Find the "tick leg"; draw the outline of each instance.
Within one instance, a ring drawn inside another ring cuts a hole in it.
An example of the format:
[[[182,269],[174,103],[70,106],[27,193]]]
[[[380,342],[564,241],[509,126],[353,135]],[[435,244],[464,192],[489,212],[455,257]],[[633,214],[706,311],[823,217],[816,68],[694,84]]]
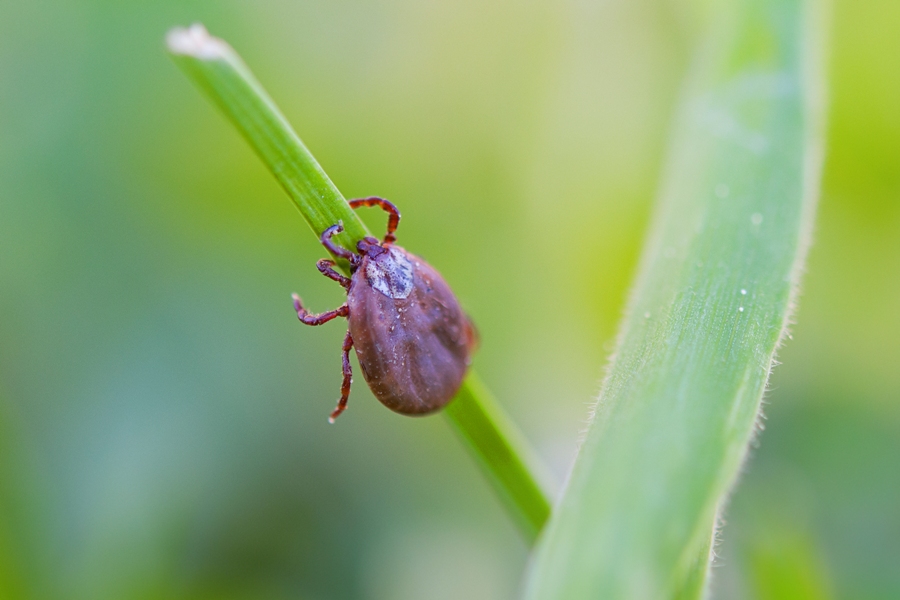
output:
[[[317,262],[317,267],[320,272],[327,277],[338,282],[344,288],[349,290],[351,280],[337,272],[333,268],[335,264],[334,260],[322,259]]]
[[[335,409],[331,414],[329,418],[329,423],[334,423],[336,418],[346,409],[352,381],[352,371],[350,362],[349,353],[353,345],[353,341],[349,329],[343,342],[342,351],[342,358],[343,380],[341,388],[341,396]]]
[[[322,313],[317,315],[311,314],[302,306],[302,302],[298,294],[292,294],[294,307],[297,313],[299,320],[305,324],[313,326],[321,325],[337,317],[347,317],[349,314],[349,308],[346,303],[336,309]]]
[[[378,206],[389,213],[387,232],[384,238],[384,245],[390,245],[396,241],[396,237],[394,234],[398,226],[401,216],[399,211],[393,203],[383,198],[377,197],[368,197],[366,198],[355,199],[347,201],[352,208],[355,209],[361,206],[369,207],[374,206]]]
[[[320,241],[334,256],[348,260],[351,264],[355,264],[359,261],[359,256],[335,244],[331,239],[334,234],[340,233],[344,231],[342,223],[338,223],[326,229],[320,236]]]

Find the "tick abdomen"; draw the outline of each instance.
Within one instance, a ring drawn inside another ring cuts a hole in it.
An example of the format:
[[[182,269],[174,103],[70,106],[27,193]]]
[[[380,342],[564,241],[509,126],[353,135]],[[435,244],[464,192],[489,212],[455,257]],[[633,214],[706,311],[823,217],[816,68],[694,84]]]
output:
[[[350,332],[365,379],[376,397],[390,409],[405,414],[425,414],[439,409],[449,402],[458,390],[469,364],[469,356],[475,343],[474,329],[449,287],[435,270],[421,259],[396,246],[389,246],[385,252],[375,257],[365,257],[350,287],[348,298]]]

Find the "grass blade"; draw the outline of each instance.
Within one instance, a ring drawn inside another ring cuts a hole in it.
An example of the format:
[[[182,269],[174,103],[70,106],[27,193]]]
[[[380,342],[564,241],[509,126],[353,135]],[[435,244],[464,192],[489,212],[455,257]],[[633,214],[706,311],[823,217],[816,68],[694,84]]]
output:
[[[655,213],[612,366],[602,388],[599,404],[564,494],[540,542],[525,586],[528,599],[699,597],[705,576],[694,566],[709,542],[717,510],[735,481],[750,441],[777,345],[785,332],[807,245],[820,178],[822,118],[816,11],[801,0],[741,0],[721,3],[711,37],[697,55],[677,122]]]
[[[541,463],[533,454],[519,432],[502,412],[490,393],[474,373],[470,373],[456,399],[443,411],[446,417],[479,463],[496,491],[528,541],[533,543],[550,515],[550,505],[539,481],[545,482],[549,479],[540,468]]]
[[[356,242],[369,234],[366,228],[234,50],[225,42],[209,35],[200,24],[186,29],[172,29],[167,38],[170,53],[179,66],[220,108],[253,148],[285,189],[317,237],[327,228],[341,220],[346,230],[335,240],[346,249],[355,250]],[[473,455],[527,540],[533,542],[549,514],[549,501],[539,485],[535,473],[543,473],[535,454],[528,447],[521,435],[474,373],[470,373],[457,396],[444,411],[447,417]]]
[[[231,47],[222,40],[211,36],[201,24],[188,28],[175,28],[167,35],[167,43],[171,56],[184,71],[224,113],[257,153],[289,195],[318,238],[325,229],[340,221],[344,222],[344,232],[332,238],[340,245],[354,252],[356,242],[368,234],[366,227],[351,208],[245,64]]]

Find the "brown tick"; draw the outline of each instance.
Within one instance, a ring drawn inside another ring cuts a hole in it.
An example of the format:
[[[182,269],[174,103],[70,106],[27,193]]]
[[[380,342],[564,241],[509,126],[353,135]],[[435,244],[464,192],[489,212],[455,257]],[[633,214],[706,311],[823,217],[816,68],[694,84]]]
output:
[[[423,260],[394,245],[400,213],[392,203],[378,196],[348,201],[352,208],[378,206],[390,214],[383,243],[369,236],[358,242],[356,254],[334,244],[331,236],[344,230],[340,223],[331,226],[321,234],[320,241],[333,255],[349,261],[351,276],[346,277],[335,271],[333,259],[318,260],[317,268],[325,276],[336,281],[348,291],[347,302],[336,309],[317,315],[308,314],[297,294],[293,294],[294,306],[301,322],[308,325],[321,325],[337,317],[348,317],[349,328],[342,346],[343,376],[340,398],[328,421],[332,421],[346,409],[352,378],[349,352],[354,346],[365,379],[376,398],[393,411],[407,415],[421,415],[435,411],[446,405],[458,391],[477,343],[477,336],[473,325],[440,274]]]

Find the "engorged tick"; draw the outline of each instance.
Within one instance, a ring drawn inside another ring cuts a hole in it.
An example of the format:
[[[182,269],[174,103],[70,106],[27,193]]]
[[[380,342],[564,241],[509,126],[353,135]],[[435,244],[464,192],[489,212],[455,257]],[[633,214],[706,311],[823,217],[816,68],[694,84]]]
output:
[[[348,201],[351,207],[378,206],[390,214],[384,242],[368,236],[357,243],[357,254],[335,245],[331,236],[344,230],[340,223],[328,227],[320,237],[321,242],[333,255],[349,261],[351,276],[346,277],[335,271],[333,260],[322,259],[317,262],[318,271],[344,287],[348,293],[347,302],[334,310],[316,315],[307,313],[298,294],[293,294],[294,306],[301,322],[308,325],[320,325],[340,316],[348,318],[349,328],[342,345],[343,375],[340,398],[328,421],[332,421],[346,409],[351,383],[350,349],[354,346],[365,379],[376,398],[393,411],[407,415],[421,415],[435,411],[446,405],[458,391],[477,343],[477,335],[473,325],[440,274],[423,260],[394,245],[400,213],[392,203],[378,196]]]

